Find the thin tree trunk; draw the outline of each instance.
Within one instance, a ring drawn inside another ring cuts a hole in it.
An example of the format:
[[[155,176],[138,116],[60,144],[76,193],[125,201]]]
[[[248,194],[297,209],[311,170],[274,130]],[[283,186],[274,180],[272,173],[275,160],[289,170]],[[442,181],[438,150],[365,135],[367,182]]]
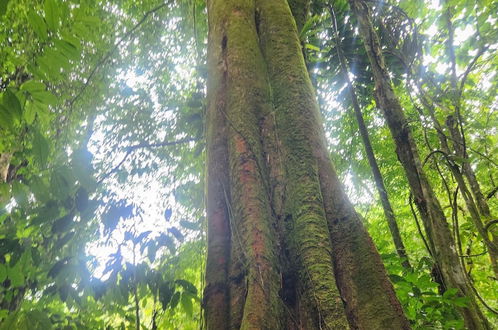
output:
[[[207,329],[312,329],[387,328],[408,329],[409,325],[396,298],[379,256],[360,220],[347,200],[329,159],[317,104],[304,62],[293,16],[285,0],[266,1],[252,0],[209,0],[208,5],[209,32],[208,47],[208,176],[207,180],[208,252],[204,298]]]
[[[467,327],[473,329],[490,329],[489,324],[477,305],[474,293],[466,278],[465,272],[459,260],[454,241],[443,211],[423,171],[415,142],[399,101],[394,93],[388,73],[386,69],[378,37],[370,20],[371,14],[367,5],[362,0],[349,0],[359,22],[360,34],[364,42],[366,51],[371,64],[375,83],[375,94],[378,107],[382,109],[385,118],[395,142],[398,158],[403,166],[414,197],[415,202],[422,218],[427,235],[432,243],[431,249],[443,276],[446,286],[457,288],[460,296],[467,296],[469,300],[469,306],[459,309],[465,321]]]
[[[12,153],[1,153],[0,156],[0,183],[2,183],[7,182],[8,172],[12,155]]]
[[[334,32],[336,43],[337,54],[340,62],[341,73],[346,81],[347,88],[350,95],[353,109],[367,157],[374,179],[375,184],[377,189],[392,238],[398,255],[401,259],[404,267],[409,270],[411,267],[407,253],[401,237],[399,229],[394,212],[391,205],[381,172],[378,165],[370,140],[367,128],[363,118],[362,112],[360,106],[354,86],[349,77],[349,73],[348,66],[341,47],[342,47],[334,11],[332,7],[329,7],[330,14],[333,20]]]
[[[498,239],[493,236],[493,240],[489,239],[485,226],[481,218],[483,210],[478,208],[475,201],[476,195],[473,196],[470,192],[465,181],[464,176],[466,172],[466,167],[470,168],[470,172],[475,180],[475,176],[467,161],[463,162],[462,170],[448,157],[453,153],[464,159],[462,148],[462,140],[460,137],[460,131],[456,127],[452,116],[447,116],[446,126],[450,132],[453,143],[453,152],[449,145],[447,136],[445,134],[442,126],[436,116],[433,105],[421,91],[419,96],[423,106],[427,110],[437,132],[438,138],[440,142],[440,146],[444,154],[446,164],[456,180],[465,202],[471,218],[483,241],[487,247],[493,269],[498,279],[498,249],[496,243]],[[419,90],[422,91],[421,86],[418,85]],[[488,218],[491,216],[488,212]],[[478,184],[476,180],[474,184]]]
[[[493,220],[490,210],[470,163],[468,156],[464,151],[464,140],[462,137],[461,132],[457,126],[457,120],[452,116],[448,116],[446,120],[446,125],[450,133],[456,155],[463,159],[462,170],[471,188],[472,194],[471,194],[466,187],[468,197],[466,201],[468,206],[469,213],[471,213],[472,219],[476,219],[474,222],[479,233],[488,250],[493,270],[497,279],[498,277],[498,236],[492,232],[490,240],[486,227],[486,223]],[[481,216],[483,217],[485,222],[482,221]],[[464,181],[462,176],[461,181]]]
[[[463,159],[462,171],[470,185],[474,199],[481,216],[488,222],[492,220],[492,218],[488,204],[481,190],[467,153],[463,119],[461,115],[461,99],[465,84],[466,75],[459,84],[456,68],[457,67],[454,43],[454,29],[451,8],[447,3],[447,9],[444,17],[448,32],[447,49],[451,66],[451,73],[450,80],[451,86],[450,95],[454,110],[454,115],[447,116],[446,125],[452,138],[454,150],[457,155]],[[489,253],[495,275],[498,279],[498,235],[492,234],[492,239],[489,239],[486,230],[483,230],[486,226],[479,217],[476,225],[483,240],[488,248]],[[482,55],[481,48],[477,56]],[[476,209],[474,212],[479,215]]]

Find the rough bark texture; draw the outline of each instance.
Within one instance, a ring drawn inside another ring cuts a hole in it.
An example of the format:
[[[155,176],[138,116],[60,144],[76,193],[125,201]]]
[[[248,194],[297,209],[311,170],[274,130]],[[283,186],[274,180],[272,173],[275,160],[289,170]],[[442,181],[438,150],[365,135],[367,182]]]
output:
[[[12,155],[11,153],[1,153],[0,156],[0,183],[7,182],[8,172]]]
[[[208,5],[209,30],[208,63],[208,178],[207,205],[208,227],[208,254],[204,303],[207,329],[374,329],[408,329],[409,325],[396,298],[377,251],[356,213],[348,201],[330,162],[319,112],[300,47],[295,20],[286,1],[232,0],[209,0]]]
[[[288,0],[288,3],[294,18],[296,25],[298,34],[302,29],[307,20],[309,9],[310,1],[308,0]]]
[[[452,235],[441,207],[424,173],[413,137],[399,101],[394,93],[389,76],[385,66],[378,37],[370,19],[371,14],[367,5],[362,0],[349,0],[359,22],[360,34],[364,42],[366,51],[370,61],[375,82],[375,93],[377,105],[381,108],[396,145],[396,152],[406,174],[414,199],[423,221],[426,232],[429,238],[431,251],[442,274],[447,287],[453,287],[458,289],[460,295],[469,297],[469,307],[459,308],[467,327],[471,329],[489,329],[490,326],[480,310],[459,259]]]

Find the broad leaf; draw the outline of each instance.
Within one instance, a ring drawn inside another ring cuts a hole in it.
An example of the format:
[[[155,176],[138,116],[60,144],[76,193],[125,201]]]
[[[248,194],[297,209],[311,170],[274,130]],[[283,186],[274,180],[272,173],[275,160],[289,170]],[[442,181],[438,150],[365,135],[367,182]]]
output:
[[[48,27],[53,31],[57,31],[59,24],[59,9],[58,5],[55,0],[45,0],[44,4],[45,18],[47,22]]]
[[[49,150],[50,152],[49,144],[46,138],[37,130],[35,130],[33,134],[33,153],[35,161],[40,167],[41,168],[46,168],[48,156],[49,156]]]

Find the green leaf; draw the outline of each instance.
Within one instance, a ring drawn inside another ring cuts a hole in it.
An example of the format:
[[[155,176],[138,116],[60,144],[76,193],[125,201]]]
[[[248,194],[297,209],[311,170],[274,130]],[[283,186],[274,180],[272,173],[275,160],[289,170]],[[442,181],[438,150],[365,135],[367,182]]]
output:
[[[31,310],[26,313],[27,315],[27,319],[29,319],[30,326],[33,330],[33,326],[36,325],[36,329],[44,329],[48,330],[53,329],[52,323],[49,318],[47,313],[39,310]]]
[[[29,94],[31,94],[33,98],[34,99],[44,104],[49,105],[53,105],[57,103],[58,101],[57,97],[52,94],[51,92],[47,91],[33,91]]]
[[[405,279],[403,277],[393,274],[389,274],[389,277],[393,283],[405,282]]]
[[[20,88],[22,91],[26,91],[30,93],[36,92],[40,92],[45,91],[46,88],[45,84],[42,83],[34,80],[28,80],[28,81],[22,84]]]
[[[180,220],[180,225],[185,228],[187,229],[194,230],[199,230],[199,223],[187,221],[185,220]]]
[[[18,180],[17,180],[13,182],[12,187],[12,194],[18,204],[23,205],[28,201],[28,198],[29,192],[27,188],[23,183]]]
[[[174,293],[174,291],[170,284],[170,282],[165,282],[160,285],[159,290],[159,299],[161,303],[163,310],[167,310],[166,309],[172,298]]]
[[[307,44],[309,43],[305,44],[305,48],[319,52],[320,50],[320,48],[311,44]]]
[[[74,174],[77,179],[83,187],[87,188],[87,191],[92,191],[95,187],[96,182],[92,175],[93,173],[92,163],[93,155],[85,149],[80,149],[74,151],[72,155],[71,166],[73,168]]]
[[[151,263],[155,261],[156,254],[157,250],[157,246],[155,242],[154,241],[150,241],[148,244],[148,257]]]
[[[454,288],[450,288],[443,293],[443,298],[450,299],[451,299],[458,293],[458,289]]]
[[[197,288],[190,282],[186,280],[181,279],[177,280],[174,282],[182,286],[184,290],[195,295],[197,294]]]
[[[65,258],[61,260],[60,260],[54,264],[47,274],[47,276],[51,278],[55,278],[62,270],[63,268],[67,267],[69,262],[70,258]]]
[[[192,298],[190,294],[187,294],[184,292],[181,297],[181,302],[182,306],[188,317],[192,317],[193,311]]]
[[[41,169],[46,168],[48,158],[50,149],[49,144],[46,138],[37,130],[35,130],[33,136],[33,143],[32,143],[34,158],[35,162],[40,166]]]
[[[6,14],[8,4],[9,2],[9,0],[0,0],[0,17],[1,17]]]
[[[180,299],[180,292],[178,291],[176,292],[175,293],[171,299],[170,306],[171,309],[173,309],[177,306]]]
[[[29,186],[31,191],[34,195],[37,201],[39,201],[43,203],[47,202],[48,200],[49,195],[48,186],[42,178],[38,176],[34,176],[30,179]]]
[[[52,193],[57,199],[62,201],[65,200],[73,194],[74,183],[75,179],[70,168],[66,166],[61,166],[56,169],[52,174],[50,184]]]
[[[10,185],[6,183],[0,183],[0,215],[2,215],[2,209],[9,200],[11,196],[10,191]]]
[[[55,0],[45,0],[44,4],[45,18],[47,22],[48,27],[53,31],[57,31],[59,24],[59,9],[57,4]]]
[[[81,187],[80,187],[76,193],[75,199],[76,207],[79,212],[84,212],[88,205],[89,199],[88,193],[85,188]]]
[[[470,300],[468,297],[457,297],[452,299],[452,304],[453,304],[458,307],[468,307]]]
[[[27,101],[25,105],[24,113],[23,114],[23,118],[29,126],[30,125],[34,122],[37,112],[37,108],[34,106],[32,102],[28,101]]]
[[[60,61],[56,58],[52,56],[45,55],[37,59],[38,66],[40,70],[44,73],[46,78],[57,81],[62,78],[61,71],[62,65],[67,61],[64,57],[64,61]]]
[[[172,238],[164,234],[161,234],[157,239],[157,244],[160,246],[165,246],[170,250],[171,254],[175,254],[176,250],[176,247]]]
[[[36,13],[35,11],[31,10],[28,13],[28,19],[29,23],[35,32],[42,41],[46,40],[48,38],[47,27],[45,22],[43,18]]]
[[[0,127],[7,130],[12,130],[14,127],[14,119],[12,115],[8,109],[1,104],[0,105]]]
[[[72,213],[67,215],[66,215],[58,219],[53,223],[51,231],[55,234],[59,234],[67,231],[71,228],[74,223],[73,224],[73,219],[74,215]]]
[[[19,121],[21,118],[22,114],[22,110],[21,105],[18,98],[17,97],[10,89],[7,89],[3,95],[3,105],[10,113],[11,114],[14,121]]]
[[[5,265],[1,263],[0,264],[0,283],[2,283],[7,277],[7,269]]]
[[[9,267],[7,271],[8,275],[9,280],[10,279],[12,288],[13,287],[22,287],[25,281],[24,276],[20,267],[19,263],[17,263],[14,267],[10,268]]]
[[[65,302],[66,302],[69,294],[69,289],[71,288],[67,285],[61,285],[63,286],[59,287],[59,295],[62,301]]]
[[[178,241],[182,242],[184,241],[184,237],[182,233],[175,227],[172,227],[168,229],[168,232],[172,234]]]
[[[61,53],[66,57],[71,60],[78,60],[80,57],[80,52],[73,44],[63,40],[54,40],[54,44],[56,45],[58,51]]]
[[[63,41],[69,44],[79,51],[80,53],[81,49],[81,44],[80,39],[75,36],[74,35],[67,32],[62,32],[61,34],[63,38],[62,41]]]

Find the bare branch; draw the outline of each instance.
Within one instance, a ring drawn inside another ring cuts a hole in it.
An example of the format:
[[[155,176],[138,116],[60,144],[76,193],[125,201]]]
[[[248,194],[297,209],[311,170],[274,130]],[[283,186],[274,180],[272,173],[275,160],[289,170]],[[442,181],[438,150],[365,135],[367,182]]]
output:
[[[468,66],[465,71],[460,77],[460,82],[459,95],[463,94],[463,89],[468,76],[473,69],[479,59],[489,47],[489,45],[485,45],[487,46],[481,47],[479,48],[478,52]]]
[[[195,138],[189,137],[190,138],[186,138],[175,141],[167,141],[156,143],[141,143],[127,147],[126,146],[126,150],[131,151],[133,151],[137,149],[148,148],[155,148],[159,147],[170,146],[185,143],[197,141],[199,141],[199,138]]]

